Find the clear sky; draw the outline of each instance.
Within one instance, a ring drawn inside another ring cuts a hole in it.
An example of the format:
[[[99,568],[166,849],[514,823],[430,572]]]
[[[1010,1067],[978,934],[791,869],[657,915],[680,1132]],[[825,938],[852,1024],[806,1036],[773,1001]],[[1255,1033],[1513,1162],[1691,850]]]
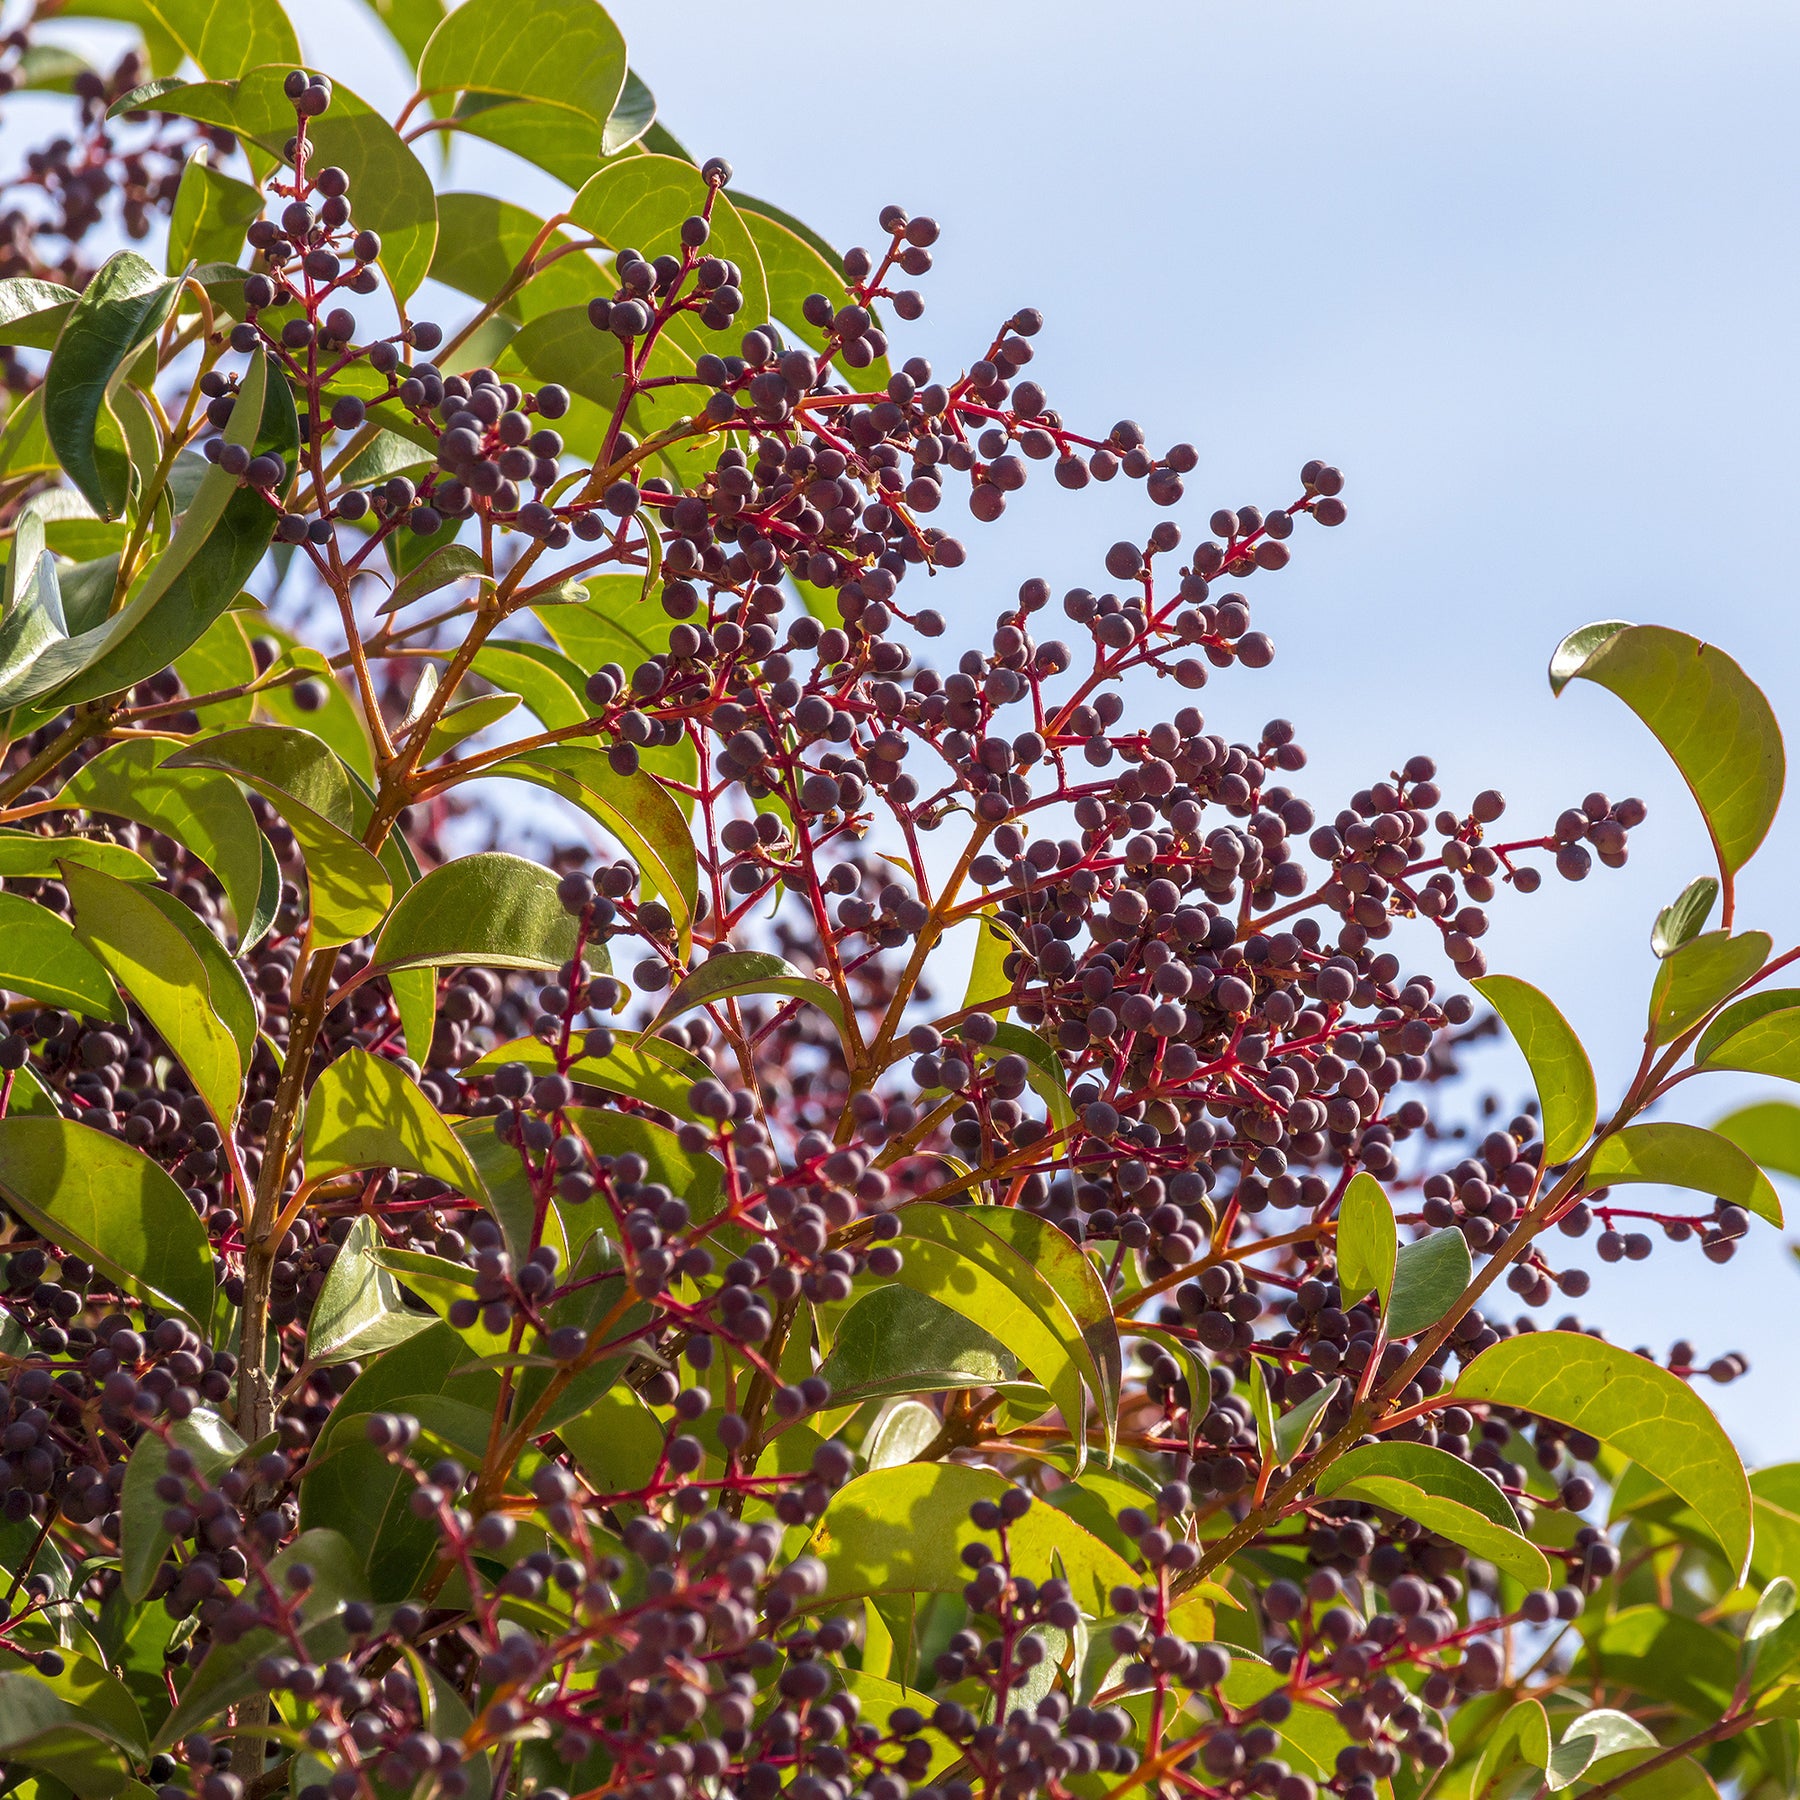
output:
[[[1636,1059],[1654,911],[1709,863],[1694,809],[1651,739],[1608,694],[1579,687],[1553,702],[1543,668],[1561,634],[1598,617],[1663,622],[1709,636],[1745,663],[1791,726],[1800,727],[1794,523],[1800,144],[1793,122],[1800,14],[1785,4],[1401,4],[1112,5],[915,0],[902,9],[787,0],[770,7],[622,0],[613,8],[667,124],[698,155],[727,155],[743,187],[795,211],[838,244],[867,240],[890,199],[942,222],[924,321],[894,333],[898,351],[960,367],[1018,305],[1045,312],[1033,374],[1074,425],[1140,419],[1154,447],[1191,439],[1202,453],[1179,517],[1196,536],[1213,506],[1291,500],[1300,463],[1321,455],[1346,469],[1347,525],[1297,533],[1292,568],[1252,587],[1276,665],[1208,687],[1209,723],[1233,736],[1287,715],[1314,758],[1301,789],[1328,809],[1419,750],[1437,756],[1451,800],[1500,785],[1522,835],[1595,787],[1650,802],[1627,869],[1496,903],[1490,963],[1546,986],[1589,1042],[1605,1095]],[[1585,1312],[1628,1344],[1693,1334],[1705,1355],[1741,1347],[1755,1364],[1750,1381],[1708,1394],[1759,1459],[1800,1457],[1800,1386],[1787,1377],[1800,1273],[1777,1234],[1762,1225],[1727,1269],[1663,1244],[1649,1264],[1599,1272]],[[978,627],[1027,574],[1098,586],[1105,546],[1159,517],[1128,482],[1066,496],[1039,474],[997,527],[969,527],[970,563],[932,596],[956,626]],[[404,98],[398,63],[354,0],[309,0],[289,8],[315,61],[378,104]],[[1800,936],[1800,797],[1743,883],[1742,923]],[[510,197],[548,209],[560,194],[550,179],[483,148],[457,151],[443,187],[500,181]],[[1687,1116],[1703,1123],[1751,1090],[1691,1083]],[[1495,1052],[1480,1072],[1514,1090],[1524,1073]]]

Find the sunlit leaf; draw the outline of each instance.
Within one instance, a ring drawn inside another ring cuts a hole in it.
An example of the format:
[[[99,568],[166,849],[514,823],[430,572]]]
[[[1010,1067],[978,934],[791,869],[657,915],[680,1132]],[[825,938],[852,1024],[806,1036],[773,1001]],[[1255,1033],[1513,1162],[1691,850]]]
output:
[[[1546,1164],[1568,1161],[1587,1141],[1596,1122],[1596,1089],[1592,1066],[1577,1036],[1548,997],[1530,984],[1509,975],[1490,975],[1472,983],[1501,1016],[1529,1065],[1543,1111]]]
[[[1593,1180],[1610,1184],[1646,1183],[1671,1186],[1713,1195],[1745,1208],[1778,1227],[1782,1224],[1782,1206],[1772,1185],[1753,1160],[1727,1138],[1702,1128],[1668,1120],[1628,1126],[1604,1140],[1589,1167]]]

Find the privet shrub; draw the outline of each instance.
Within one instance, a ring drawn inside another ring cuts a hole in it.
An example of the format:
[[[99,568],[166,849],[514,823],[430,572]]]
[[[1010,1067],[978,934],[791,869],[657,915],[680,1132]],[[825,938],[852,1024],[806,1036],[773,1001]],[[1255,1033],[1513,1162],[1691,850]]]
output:
[[[871,247],[842,254],[675,143],[593,0],[382,7],[419,80],[396,125],[299,62],[281,10],[150,0],[143,49],[104,75],[24,32],[7,42],[7,82],[73,91],[72,120],[9,187],[0,784],[0,1192],[6,1201],[0,1438],[0,1754],[15,1795],[616,1795],[621,1800],[1204,1796],[1788,1795],[1799,1759],[1796,1472],[1746,1474],[1693,1383],[1742,1373],[1729,1352],[1618,1348],[1567,1311],[1601,1261],[1642,1260],[1659,1232],[1704,1280],[1781,1216],[1765,1167],[1800,1169],[1800,1112],[1774,1100],[1706,1130],[1659,1115],[1670,1088],[1707,1069],[1800,1077],[1800,996],[1772,979],[1796,955],[1735,919],[1732,881],[1771,825],[1784,763],[1768,704],[1725,653],[1658,626],[1587,626],[1556,650],[1551,682],[1598,682],[1641,716],[1686,777],[1719,861],[1661,915],[1641,1065],[1602,1109],[1581,1042],[1545,995],[1487,967],[1488,902],[1623,860],[1644,806],[1592,792],[1509,836],[1498,791],[1450,799],[1420,753],[1363,786],[1311,785],[1293,724],[1232,737],[1273,654],[1260,594],[1345,511],[1338,469],[1308,461],[1290,495],[1176,525],[1194,450],[1062,418],[1037,377],[1030,309],[937,364],[890,345],[887,320],[915,320],[938,226],[888,206]],[[1070,574],[1105,591],[1033,579],[959,644],[928,598],[971,594],[942,511],[993,520],[1037,464],[1061,487],[1140,482],[1146,531]],[[509,147],[571,187],[548,221],[490,194],[436,193],[420,154],[449,129]],[[1494,1014],[1526,1054],[1538,1099],[1470,1130],[1431,1100]],[[428,274],[473,304],[443,325],[407,310]],[[949,943],[976,945],[966,993],[941,978]],[[118,229],[167,248],[85,259]]]

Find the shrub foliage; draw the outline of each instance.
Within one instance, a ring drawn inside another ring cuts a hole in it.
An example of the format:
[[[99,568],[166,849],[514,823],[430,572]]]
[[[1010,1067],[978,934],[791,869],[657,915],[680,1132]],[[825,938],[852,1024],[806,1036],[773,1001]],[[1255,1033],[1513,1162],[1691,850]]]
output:
[[[0,1073],[0,1751],[7,1793],[41,1796],[619,1796],[621,1800],[1123,1800],[1132,1794],[1374,1800],[1793,1792],[1800,1758],[1800,1479],[1791,1467],[1749,1477],[1694,1385],[1743,1373],[1729,1350],[1618,1348],[1569,1312],[1600,1262],[1641,1261],[1659,1234],[1704,1277],[1782,1222],[1769,1171],[1800,1174],[1800,1110],[1773,1098],[1702,1129],[1661,1103],[1704,1071],[1800,1079],[1800,1000],[1770,935],[1737,920],[1733,883],[1775,816],[1784,758],[1767,701],[1724,652],[1657,625],[1589,625],[1556,649],[1550,679],[1611,689],[1679,765],[1718,860],[1659,916],[1640,1066],[1604,1106],[1579,1038],[1548,996],[1487,966],[1488,903],[1622,862],[1645,807],[1592,792],[1510,836],[1497,790],[1452,800],[1422,753],[1347,794],[1305,799],[1296,726],[1209,730],[1273,658],[1264,591],[1346,513],[1339,470],[1311,460],[1288,495],[1176,525],[1195,449],[1062,417],[1038,375],[1030,308],[936,364],[889,343],[919,315],[938,225],[892,205],[847,254],[677,143],[594,0],[395,0],[376,9],[417,74],[394,122],[301,61],[279,6],[106,0],[143,38],[109,73],[21,30],[0,59],[13,107],[61,94],[61,135],[8,176],[0,315],[8,409],[0,435]],[[1062,593],[1033,578],[978,631],[944,623],[965,550],[939,513],[996,519],[1036,465],[1061,488],[1139,483],[1146,524]],[[567,184],[547,220],[493,193],[434,191],[443,134],[484,138]],[[1503,1028],[1537,1090],[1514,1114],[1459,1098],[1457,1047]]]

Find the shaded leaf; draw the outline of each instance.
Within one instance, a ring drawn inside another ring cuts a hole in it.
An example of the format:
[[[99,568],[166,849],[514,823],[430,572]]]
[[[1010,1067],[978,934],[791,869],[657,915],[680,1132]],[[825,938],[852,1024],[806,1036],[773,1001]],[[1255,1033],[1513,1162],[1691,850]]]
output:
[[[855,1303],[841,1319],[831,1354],[818,1371],[830,1385],[834,1407],[866,1400],[997,1384],[1017,1379],[1020,1365],[1002,1343],[961,1314],[903,1285],[880,1288]]]
[[[1430,1327],[1443,1317],[1468,1286],[1474,1273],[1467,1241],[1457,1230],[1436,1231],[1401,1247],[1396,1260],[1394,1284],[1386,1321],[1390,1338],[1407,1338]]]
[[[485,560],[471,547],[453,542],[436,549],[397,582],[391,595],[377,610],[378,615],[390,614],[456,581],[484,576],[486,572]]]
[[[112,395],[138,352],[156,336],[172,310],[181,285],[131,251],[119,251],[109,258],[71,307],[52,354],[43,387],[43,425],[64,471],[104,519],[121,518],[127,506],[130,468],[117,436],[117,421],[111,410]]]
[[[421,966],[470,965],[516,968],[556,968],[575,955],[576,924],[557,898],[558,876],[540,865],[500,852],[482,852],[453,860],[429,872],[395,904],[375,944],[371,966],[386,970]]]
[[[1684,889],[1677,899],[1659,912],[1652,931],[1652,949],[1659,959],[1666,957],[1693,939],[1702,929],[1718,896],[1719,884],[1715,877],[1699,877]]]
[[[499,295],[544,229],[544,222],[534,214],[498,196],[465,192],[438,195],[440,234],[431,271],[432,278],[482,303]],[[556,308],[584,307],[596,291],[600,270],[588,252],[570,252],[551,262],[502,303],[501,313],[522,323]],[[552,232],[544,247],[552,251],[571,241],[560,232]]]
[[[646,1037],[671,1020],[699,1006],[713,1004],[729,998],[771,994],[799,998],[816,1006],[832,1020],[842,1035],[847,1029],[843,1004],[832,986],[804,975],[782,958],[766,952],[728,951],[712,957],[680,981],[642,1033]]]
[[[105,840],[57,836],[44,837],[21,831],[0,830],[0,878],[58,878],[58,864],[67,862],[98,870],[118,879],[139,882],[154,881],[160,872],[135,852]]]
[[[395,1279],[370,1255],[378,1241],[373,1219],[359,1214],[339,1247],[307,1321],[306,1360],[317,1367],[380,1355],[432,1327],[432,1318],[406,1309]]]
[[[1277,1459],[1283,1465],[1292,1461],[1301,1451],[1313,1433],[1322,1415],[1343,1386],[1343,1377],[1336,1377],[1313,1395],[1297,1404],[1277,1419],[1274,1434]]]
[[[127,1465],[119,1506],[122,1524],[120,1566],[125,1594],[134,1602],[143,1601],[173,1539],[162,1523],[168,1504],[155,1493],[155,1483],[167,1470],[167,1445],[156,1433],[145,1431],[132,1451]],[[193,1457],[201,1479],[210,1483],[235,1461],[246,1446],[236,1432],[212,1410],[197,1406],[186,1419],[168,1421],[169,1438]]]
[[[222,173],[211,166],[212,146],[203,143],[190,157],[182,173],[170,219],[163,266],[171,276],[179,276],[191,263],[235,263],[243,250],[248,226],[263,213],[263,198],[261,190]],[[211,8],[207,9],[219,18],[254,16],[261,8]]]
[[[1396,1439],[1354,1447],[1325,1468],[1318,1478],[1314,1490],[1323,1497],[1334,1494],[1347,1483],[1365,1476],[1393,1477],[1479,1512],[1500,1528],[1516,1531],[1519,1521],[1509,1501],[1489,1479],[1468,1463],[1436,1447]]]

